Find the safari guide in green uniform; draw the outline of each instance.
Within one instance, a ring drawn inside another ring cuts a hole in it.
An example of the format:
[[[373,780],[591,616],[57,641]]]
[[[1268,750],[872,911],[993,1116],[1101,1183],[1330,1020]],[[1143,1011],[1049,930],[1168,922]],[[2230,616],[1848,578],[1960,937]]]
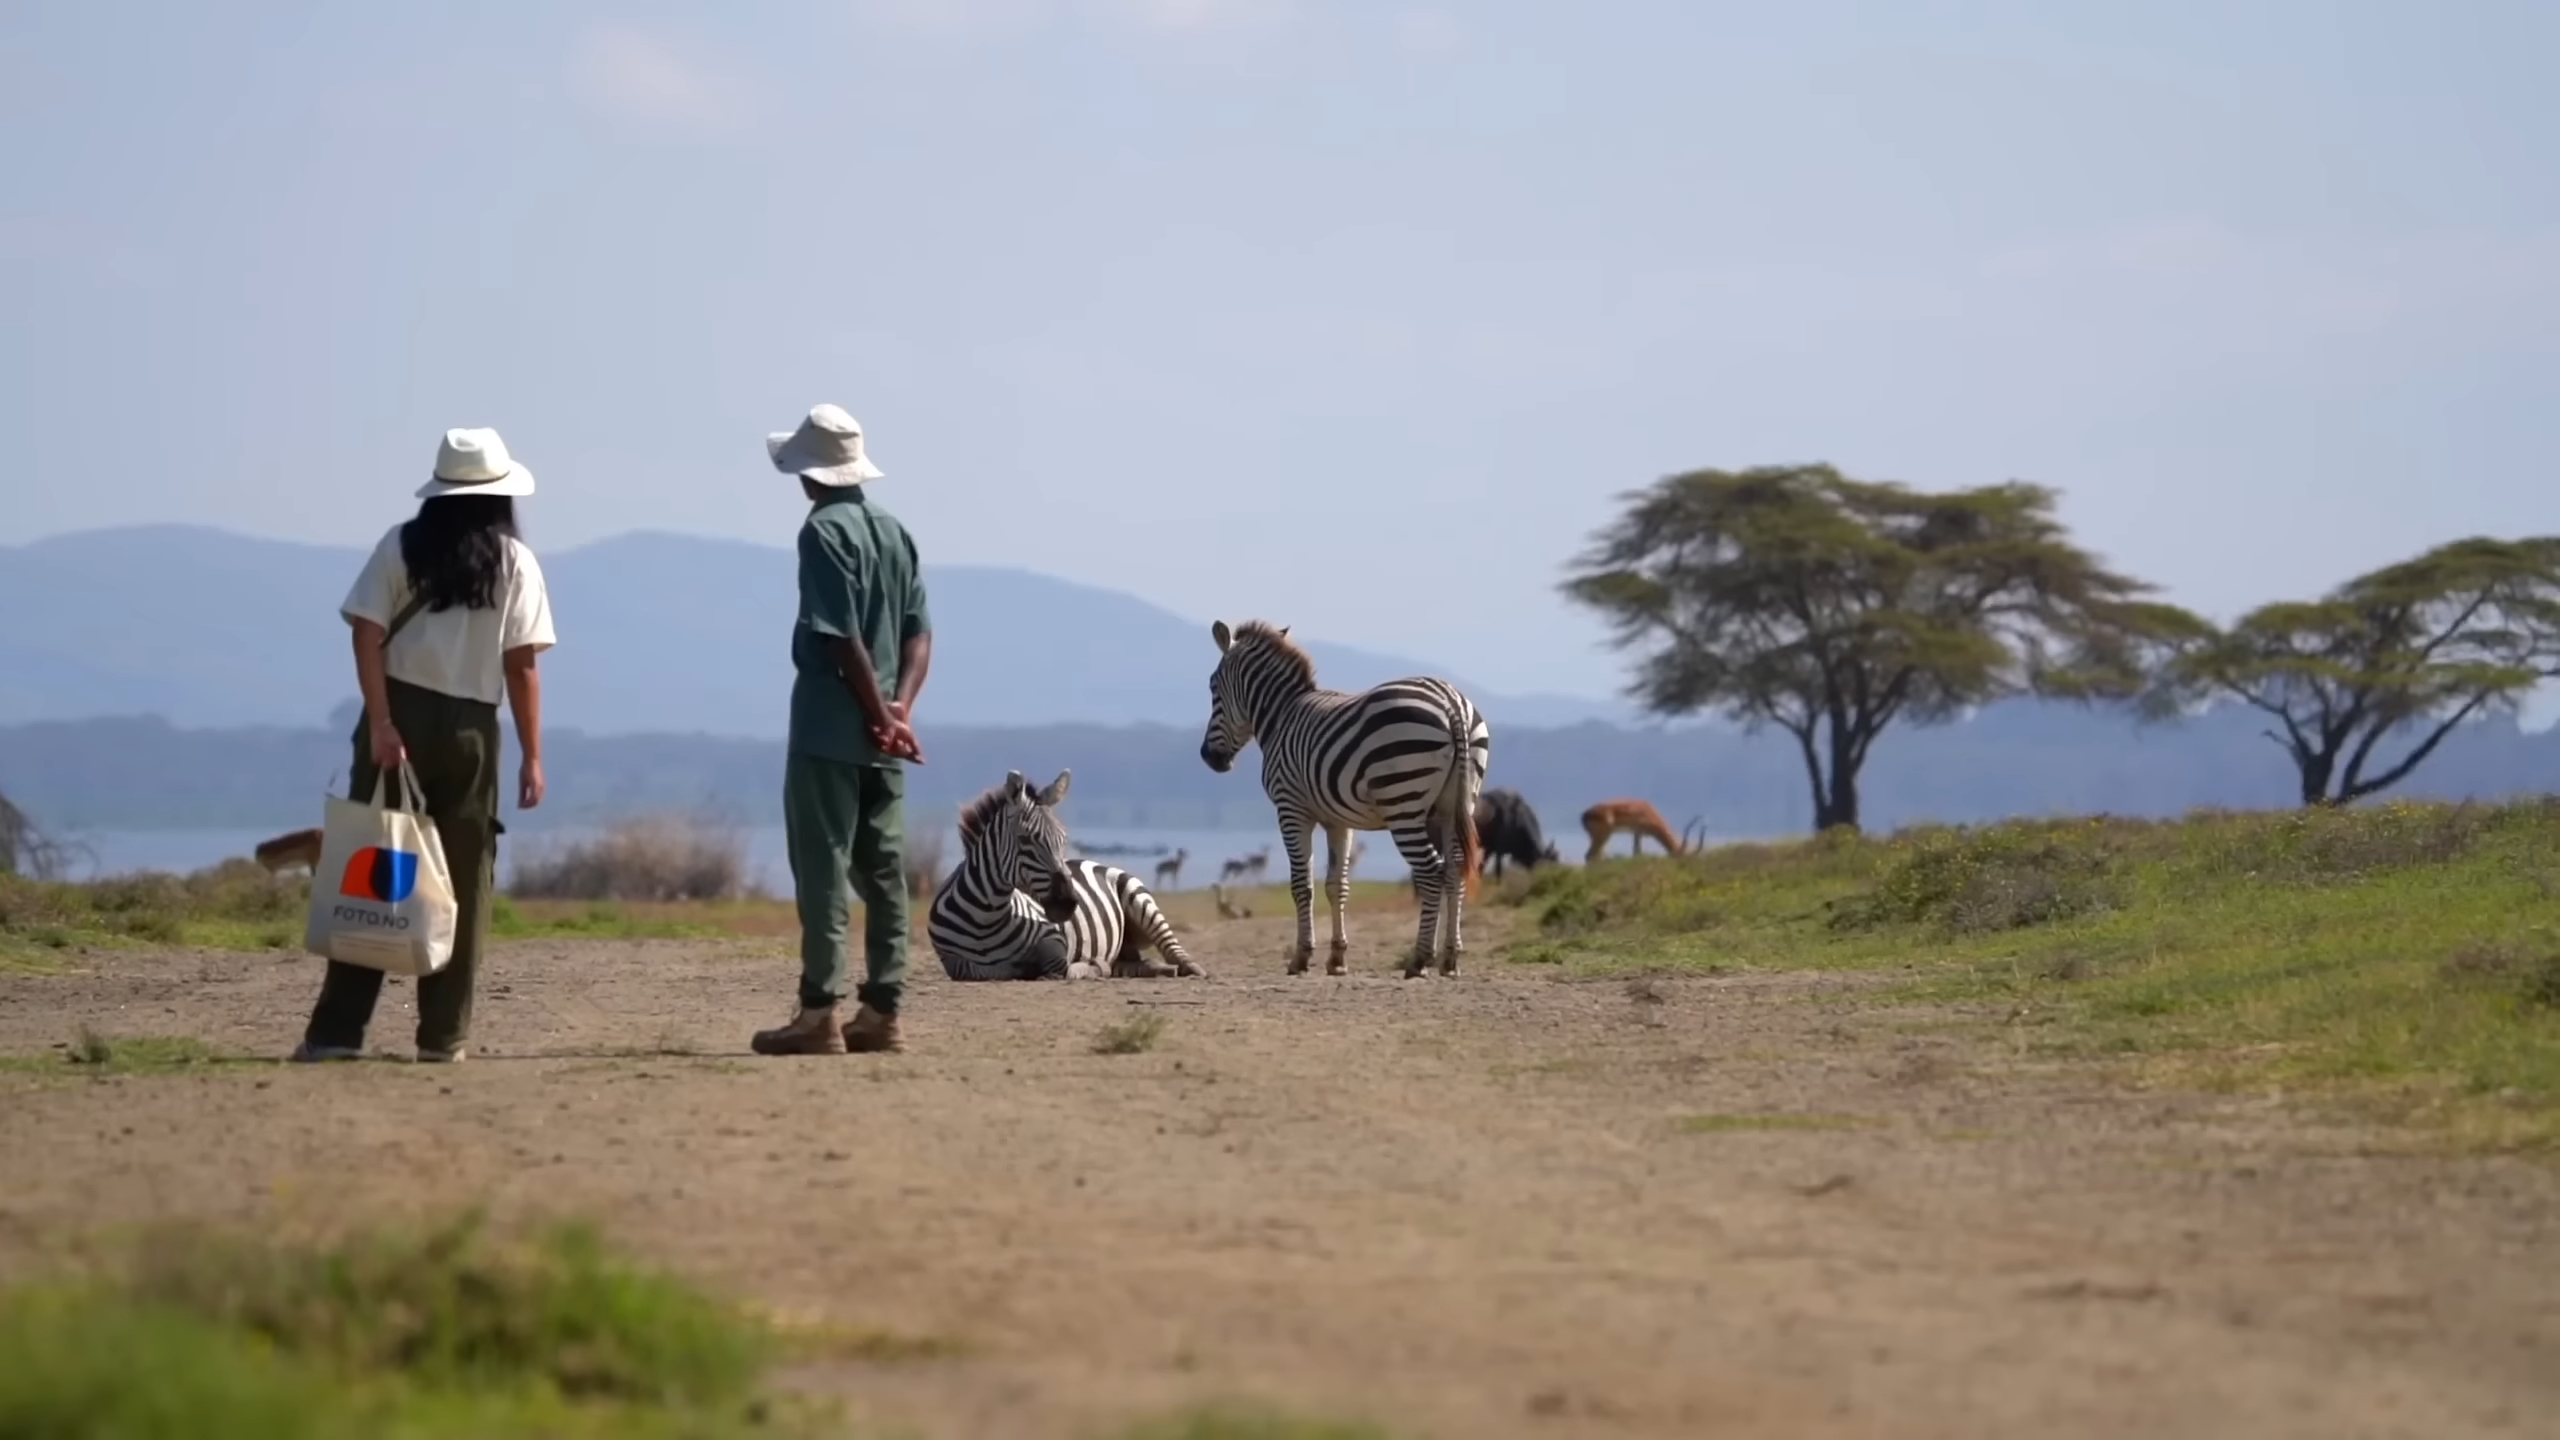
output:
[[[884,476],[865,456],[861,427],[846,411],[830,403],[814,408],[795,431],[767,437],[774,467],[798,478],[813,507],[797,536],[799,609],[792,642],[794,668],[784,800],[787,847],[802,935],[799,1009],[790,1023],[752,1036],[758,1054],[791,1055],[902,1051],[899,1015],[907,971],[910,927],[902,854],[903,763],[923,761],[909,717],[930,665],[930,624],[915,543],[899,521],[871,500],[867,484]],[[852,1019],[837,1025],[849,974],[849,891],[863,902],[865,970]]]

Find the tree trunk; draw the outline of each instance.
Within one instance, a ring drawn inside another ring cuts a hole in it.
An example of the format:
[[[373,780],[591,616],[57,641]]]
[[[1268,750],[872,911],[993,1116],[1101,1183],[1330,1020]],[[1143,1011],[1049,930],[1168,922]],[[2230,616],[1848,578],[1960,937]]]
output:
[[[2337,758],[2335,749],[2308,755],[2297,755],[2296,760],[2300,778],[2301,804],[2307,808],[2332,804],[2330,790]]]
[[[1832,807],[1821,760],[1810,728],[1800,729],[1790,726],[1790,732],[1797,741],[1806,771],[1814,818],[1814,831],[1818,834],[1828,826]]]
[[[1854,738],[1845,727],[1835,723],[1830,732],[1827,795],[1816,792],[1816,833],[1843,825],[1854,832],[1860,830],[1859,759],[1855,752]]]
[[[1855,771],[1835,771],[1830,778],[1830,795],[1817,804],[1816,832],[1840,826],[1856,831],[1861,829],[1858,781]]]

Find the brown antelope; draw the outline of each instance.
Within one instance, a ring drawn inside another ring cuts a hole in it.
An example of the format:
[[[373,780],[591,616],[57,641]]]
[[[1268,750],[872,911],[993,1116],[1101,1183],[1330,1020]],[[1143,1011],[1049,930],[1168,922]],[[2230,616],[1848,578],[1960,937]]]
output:
[[[1614,835],[1623,831],[1630,834],[1633,854],[1641,854],[1643,840],[1650,836],[1670,855],[1683,854],[1695,846],[1685,842],[1692,831],[1703,840],[1703,817],[1692,821],[1682,835],[1675,837],[1655,806],[1639,799],[1621,798],[1598,802],[1584,811],[1580,819],[1589,841],[1586,864],[1601,858]]]
[[[315,870],[323,848],[323,831],[317,827],[275,837],[259,844],[254,851],[255,861],[271,874],[277,874],[297,866],[307,872]]]
[[[1180,849],[1172,856],[1157,863],[1154,872],[1155,885],[1170,888],[1178,884],[1179,875],[1187,856],[1187,849]]]

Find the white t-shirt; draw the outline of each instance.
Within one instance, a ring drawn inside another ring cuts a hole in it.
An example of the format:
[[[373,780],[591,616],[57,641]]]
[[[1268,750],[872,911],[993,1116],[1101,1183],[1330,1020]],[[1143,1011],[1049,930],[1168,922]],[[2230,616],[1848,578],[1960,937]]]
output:
[[[525,645],[546,651],[556,643],[545,580],[531,549],[510,536],[506,541],[498,607],[487,609],[420,609],[392,639],[385,656],[388,676],[442,694],[497,705],[504,699],[504,654]],[[401,548],[401,526],[394,525],[377,546],[342,604],[341,613],[351,622],[362,618],[387,627],[413,593]]]

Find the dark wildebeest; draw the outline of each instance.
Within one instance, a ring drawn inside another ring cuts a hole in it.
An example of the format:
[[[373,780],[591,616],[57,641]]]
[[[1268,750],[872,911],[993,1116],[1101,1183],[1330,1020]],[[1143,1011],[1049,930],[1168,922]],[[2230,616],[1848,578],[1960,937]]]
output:
[[[1545,840],[1536,813],[1516,790],[1491,788],[1481,795],[1474,816],[1485,864],[1496,879],[1503,874],[1503,861],[1510,860],[1532,870],[1541,863],[1557,863],[1560,858],[1554,846]]]

